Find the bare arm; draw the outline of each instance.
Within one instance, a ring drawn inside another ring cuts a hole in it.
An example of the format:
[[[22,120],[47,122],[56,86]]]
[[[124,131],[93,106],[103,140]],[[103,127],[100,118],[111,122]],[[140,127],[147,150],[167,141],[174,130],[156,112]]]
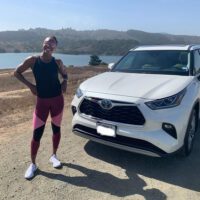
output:
[[[35,62],[35,59],[37,58],[33,57],[28,57],[23,63],[18,66],[14,72],[14,76],[28,87],[35,96],[37,94],[36,87],[35,85],[34,85],[26,79],[25,78],[22,73],[31,68],[32,68]]]
[[[63,79],[62,83],[61,84],[62,89],[63,93],[65,93],[67,88],[67,83],[68,77],[67,73],[66,68],[61,60],[56,60],[56,62],[59,68],[59,72],[61,75]]]

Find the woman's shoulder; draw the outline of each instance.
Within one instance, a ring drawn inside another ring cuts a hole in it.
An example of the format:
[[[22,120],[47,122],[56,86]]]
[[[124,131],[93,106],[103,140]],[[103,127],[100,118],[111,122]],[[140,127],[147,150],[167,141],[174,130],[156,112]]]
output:
[[[27,66],[28,65],[31,69],[33,69],[37,60],[39,56],[33,55],[31,56],[30,56],[26,58],[24,64],[25,62]]]
[[[63,63],[61,59],[54,58],[56,63],[58,66],[59,67],[60,67],[64,64]]]
[[[39,57],[40,56],[33,55],[28,57],[27,56],[26,61],[27,61],[31,63],[35,63],[35,62]]]
[[[54,58],[57,64],[58,62],[58,64],[62,63],[62,60],[61,59]]]

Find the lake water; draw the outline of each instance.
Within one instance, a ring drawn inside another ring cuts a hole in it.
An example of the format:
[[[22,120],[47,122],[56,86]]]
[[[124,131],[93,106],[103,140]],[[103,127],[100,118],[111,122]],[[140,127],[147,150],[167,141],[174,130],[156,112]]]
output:
[[[18,65],[23,62],[26,57],[33,55],[39,55],[39,53],[0,53],[0,69],[10,68],[14,68]],[[90,55],[78,55],[60,54],[54,54],[55,57],[61,59],[66,66],[72,65],[77,66],[81,66],[88,65],[90,59]],[[122,57],[120,56],[99,56],[99,57],[102,61],[103,62],[109,63],[116,62]]]

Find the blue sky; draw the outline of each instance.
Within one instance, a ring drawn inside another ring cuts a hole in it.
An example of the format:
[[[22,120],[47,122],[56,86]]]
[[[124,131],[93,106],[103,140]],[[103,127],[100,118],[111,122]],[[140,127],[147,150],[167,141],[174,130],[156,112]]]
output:
[[[200,26],[199,22],[200,16],[200,0],[33,0],[0,0],[0,31],[35,28],[39,27],[52,29],[71,28],[78,30],[85,30],[108,29],[124,31],[131,29],[141,30],[149,32],[158,32],[174,34],[189,35],[196,35],[200,36]]]

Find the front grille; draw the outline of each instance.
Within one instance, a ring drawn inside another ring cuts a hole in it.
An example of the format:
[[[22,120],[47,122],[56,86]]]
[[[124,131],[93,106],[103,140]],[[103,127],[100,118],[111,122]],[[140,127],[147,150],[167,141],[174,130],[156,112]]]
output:
[[[82,102],[79,109],[81,114],[83,114],[96,118],[107,120],[109,121],[122,123],[134,125],[143,125],[145,122],[145,120],[142,114],[138,108],[137,106],[129,105],[133,103],[130,103],[120,102],[112,101],[113,104],[118,104],[116,103],[120,104],[118,105],[113,106],[110,110],[104,109],[99,105],[98,101],[99,99],[92,98],[88,99],[85,98]]]

